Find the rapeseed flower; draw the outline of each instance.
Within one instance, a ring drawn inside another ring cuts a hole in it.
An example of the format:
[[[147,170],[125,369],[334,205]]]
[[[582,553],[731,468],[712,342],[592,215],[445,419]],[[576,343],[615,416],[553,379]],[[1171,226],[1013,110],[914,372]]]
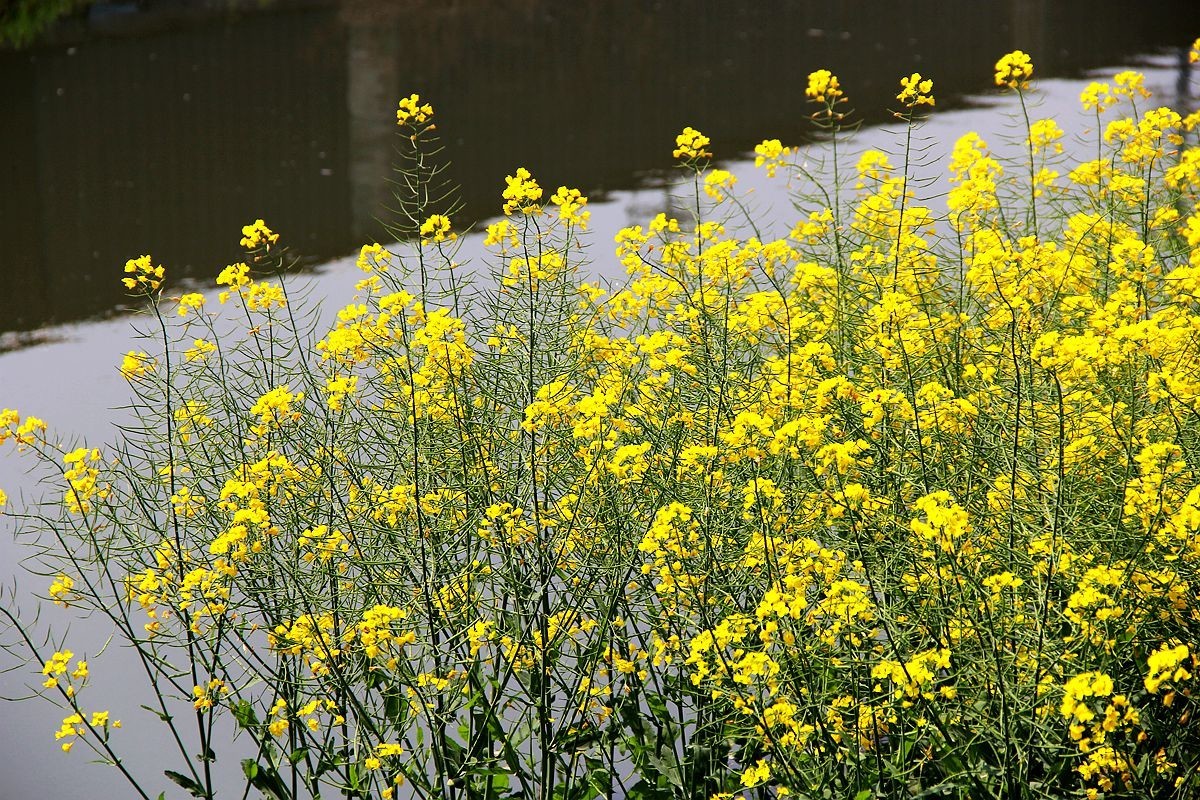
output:
[[[504,202],[503,210],[506,216],[510,216],[517,211],[527,215],[540,213],[541,209],[537,202],[542,198],[543,191],[531,174],[525,167],[519,167],[514,175],[506,176],[506,187],[502,195]]]
[[[931,93],[933,84],[932,79],[923,78],[920,73],[914,72],[908,77],[900,79],[901,91],[895,96],[904,106],[910,109],[914,109],[922,105],[935,106],[935,100]]]
[[[240,245],[248,250],[254,250],[260,248],[268,248],[278,242],[279,235],[270,230],[262,219],[257,219],[252,223],[243,227]]]
[[[419,231],[422,240],[436,243],[449,240],[453,241],[458,235],[452,232],[449,218],[443,215],[431,215],[421,225]]]
[[[126,289],[139,294],[145,294],[157,290],[161,285],[165,272],[163,267],[153,265],[151,256],[147,255],[127,261],[124,270],[127,276],[121,280]]]
[[[792,149],[783,146],[779,139],[766,139],[754,147],[756,168],[765,168],[768,177],[774,177],[779,167],[783,165],[783,159],[792,153]]]
[[[1030,56],[1021,50],[1015,50],[1003,56],[995,63],[995,82],[997,86],[1021,91],[1028,89],[1033,73],[1033,65]]]
[[[191,312],[199,313],[202,309],[206,301],[205,295],[198,293],[188,293],[181,296],[178,301],[178,316],[185,317]]]
[[[828,70],[822,69],[809,73],[805,94],[809,101],[830,105],[834,104],[843,99],[843,95],[838,78]]]
[[[423,125],[431,119],[434,113],[433,107],[427,102],[422,102],[418,94],[415,93],[399,101],[396,117],[398,126],[405,126],[411,124]]]
[[[688,125],[676,138],[676,147],[673,153],[673,157],[687,163],[695,162],[712,157],[712,153],[706,149],[711,143],[711,139]]]

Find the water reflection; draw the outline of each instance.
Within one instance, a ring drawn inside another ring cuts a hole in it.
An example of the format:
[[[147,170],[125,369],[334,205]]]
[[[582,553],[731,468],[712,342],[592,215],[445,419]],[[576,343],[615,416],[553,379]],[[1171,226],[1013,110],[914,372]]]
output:
[[[360,240],[380,238],[394,142],[391,110],[400,94],[416,90],[436,101],[465,206],[461,223],[493,214],[502,176],[525,164],[547,185],[576,184],[598,199],[607,191],[633,188],[669,165],[669,142],[685,122],[707,131],[726,155],[746,151],[765,134],[799,142],[808,132],[801,100],[803,76],[820,66],[835,69],[867,121],[882,120],[897,76],[916,68],[936,78],[939,108],[953,108],[967,94],[987,90],[994,57],[1018,45],[1033,54],[1041,76],[1074,76],[1089,68],[1126,62],[1131,53],[1181,47],[1200,29],[1200,7],[1186,0],[1143,3],[1135,15],[1119,0],[1016,0],[964,3],[941,0],[816,2],[678,3],[619,0],[605,4],[515,0],[484,3],[425,0],[276,0],[267,10],[235,19],[167,13],[179,4],[147,2],[145,12],[98,17],[92,31],[66,29],[53,45],[0,57],[0,178],[0,276],[9,290],[0,294],[0,331],[22,331],[111,312],[124,301],[113,276],[125,259],[150,251],[178,277],[210,278],[237,255],[238,227],[260,215],[284,232],[295,249],[314,261],[348,253]]]

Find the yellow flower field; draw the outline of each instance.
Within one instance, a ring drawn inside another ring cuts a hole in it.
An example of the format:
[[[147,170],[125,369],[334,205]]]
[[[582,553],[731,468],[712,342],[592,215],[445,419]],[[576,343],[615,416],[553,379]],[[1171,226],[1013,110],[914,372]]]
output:
[[[435,106],[415,94],[398,103],[397,246],[363,246],[357,292],[323,329],[289,288],[287,240],[260,219],[242,229],[245,260],[222,271],[213,304],[201,293],[164,296],[164,270],[148,255],[128,262],[123,283],[145,303],[146,347],[120,362],[142,422],[108,448],[67,446],[36,417],[4,409],[0,437],[54,474],[56,508],[3,508],[54,537],[47,601],[107,617],[117,640],[134,648],[180,758],[166,776],[196,797],[214,797],[214,771],[242,770],[248,790],[273,797],[589,800],[593,798],[1192,798],[1200,796],[1200,731],[1193,723],[1200,620],[1200,116],[1156,107],[1137,72],[1091,84],[1079,99],[1092,139],[1069,148],[1060,120],[1033,118],[1034,63],[1019,50],[996,62],[995,85],[1020,100],[1019,135],[1006,145],[968,133],[955,144],[940,188],[917,185],[913,135],[937,97],[935,79],[914,72],[896,83],[897,150],[830,159],[817,174],[776,138],[755,147],[755,164],[775,180],[798,179],[789,235],[764,238],[731,173],[713,166],[719,143],[685,126],[673,146],[688,189],[679,210],[621,230],[614,245],[627,280],[607,286],[582,277],[588,198],[516,168],[496,194],[501,216],[485,230],[492,275],[475,279],[458,264],[453,191],[443,185]],[[88,689],[90,663],[44,641],[0,607],[29,646],[43,692],[63,709],[44,733],[121,765],[122,725]],[[812,119],[836,153],[853,131],[847,86],[823,69],[806,86]],[[255,755],[231,767],[221,719],[236,727]],[[149,799],[151,778],[127,773],[133,793]]]

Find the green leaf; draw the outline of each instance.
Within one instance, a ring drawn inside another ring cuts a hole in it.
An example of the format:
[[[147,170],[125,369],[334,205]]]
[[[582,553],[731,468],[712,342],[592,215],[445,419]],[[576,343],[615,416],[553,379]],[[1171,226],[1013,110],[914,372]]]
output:
[[[451,777],[457,777],[462,773],[462,769],[465,762],[466,749],[452,738],[444,737],[446,768]]]
[[[203,798],[207,797],[207,793],[204,790],[196,781],[189,777],[180,773],[170,770],[164,770],[164,775],[172,781],[186,790],[193,796]]]
[[[249,729],[256,728],[261,724],[252,706],[247,700],[242,700],[232,706],[232,713],[237,723],[244,729]]]
[[[660,694],[646,692],[643,696],[647,706],[657,718],[662,719],[673,720],[674,718],[668,709],[666,702]]]
[[[242,769],[250,785],[257,789],[264,795],[272,800],[284,800],[289,794],[287,789],[277,771],[271,766],[256,763],[253,759],[243,759],[241,763]]]
[[[161,721],[168,723],[172,722],[173,718],[171,715],[143,704],[140,707],[152,713],[156,716],[160,718]]]
[[[645,779],[639,779],[639,781],[630,788],[627,795],[627,800],[671,800],[671,792],[659,787],[655,784],[648,783]]]
[[[287,756],[288,761],[293,765],[297,764],[306,757],[309,751],[308,747],[302,747],[295,750]]]
[[[683,788],[683,777],[674,753],[669,749],[663,749],[660,755],[653,753],[647,753],[648,760],[672,786]]]
[[[392,724],[398,727],[403,726],[408,710],[408,704],[404,696],[397,691],[387,692],[384,696],[384,709],[386,717]]]
[[[571,732],[561,731],[554,744],[554,749],[560,752],[577,752],[600,740],[603,732],[600,728],[591,727]]]

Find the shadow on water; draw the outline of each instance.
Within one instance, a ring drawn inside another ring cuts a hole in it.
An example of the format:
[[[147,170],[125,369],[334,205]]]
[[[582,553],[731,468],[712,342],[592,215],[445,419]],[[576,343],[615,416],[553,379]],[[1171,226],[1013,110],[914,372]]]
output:
[[[395,135],[391,110],[399,96],[415,90],[436,103],[455,179],[463,185],[463,224],[494,214],[503,177],[524,164],[547,185],[577,185],[598,199],[607,191],[635,188],[669,166],[672,136],[686,123],[706,131],[724,155],[745,152],[766,135],[798,143],[808,134],[802,92],[808,71],[833,68],[868,122],[882,121],[898,76],[916,69],[936,79],[940,110],[988,88],[994,58],[1017,46],[1032,53],[1041,76],[1073,76],[1127,60],[1131,54],[1183,47],[1200,29],[1200,4],[1178,0],[1142,4],[1136,15],[1120,0],[902,1],[679,3],[621,0],[604,4],[517,0],[480,3],[461,0],[277,0],[231,16],[225,2],[148,1],[96,5],[88,17],[62,25],[38,48],[0,53],[0,218],[0,333],[111,314],[125,300],[114,276],[126,259],[150,252],[178,278],[209,279],[238,255],[239,227],[262,216],[311,262],[346,254],[363,240],[379,238]]]

